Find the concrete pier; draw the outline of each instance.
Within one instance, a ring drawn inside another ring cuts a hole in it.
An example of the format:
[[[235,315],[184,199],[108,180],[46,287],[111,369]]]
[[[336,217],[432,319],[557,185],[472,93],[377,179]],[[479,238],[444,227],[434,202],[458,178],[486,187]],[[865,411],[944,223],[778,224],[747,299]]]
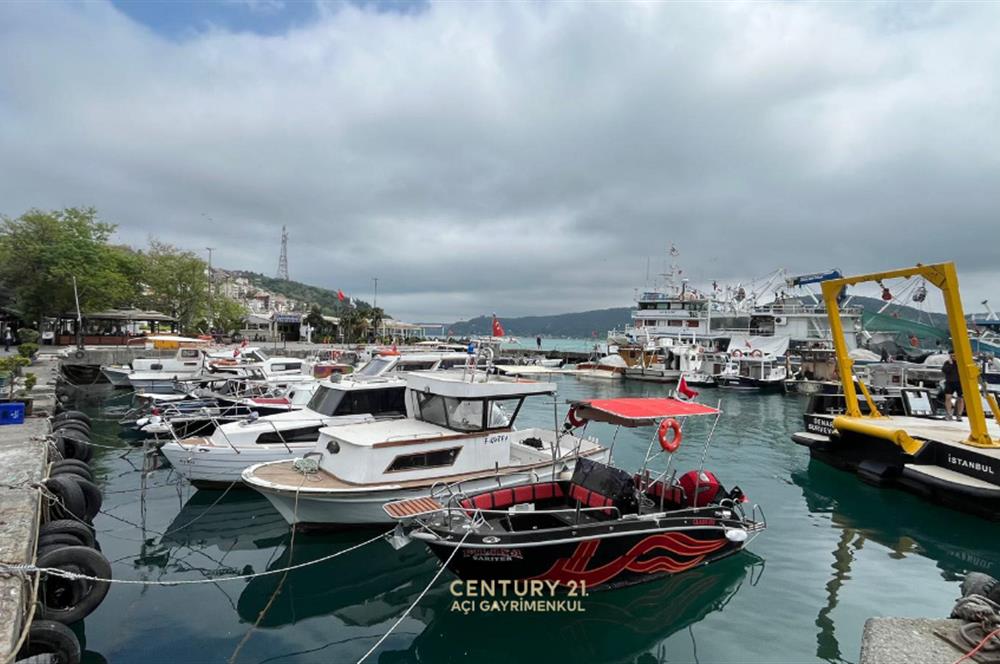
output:
[[[951,619],[896,618],[880,618],[869,618],[865,623],[861,647],[860,664],[911,664],[918,662],[925,664],[950,664],[963,655],[958,649],[935,634],[934,629],[951,627],[960,625],[963,621]]]
[[[39,380],[31,394],[35,404],[34,417],[26,418],[24,424],[0,426],[0,561],[12,564],[33,564],[41,507],[40,492],[24,485],[41,481],[47,475],[48,447],[45,437],[49,430],[48,420],[38,415],[51,413],[55,403],[54,386],[58,364],[54,357],[43,357],[24,371],[35,373]],[[16,646],[23,629],[31,596],[31,582],[27,579],[0,576],[0,661],[6,661]]]

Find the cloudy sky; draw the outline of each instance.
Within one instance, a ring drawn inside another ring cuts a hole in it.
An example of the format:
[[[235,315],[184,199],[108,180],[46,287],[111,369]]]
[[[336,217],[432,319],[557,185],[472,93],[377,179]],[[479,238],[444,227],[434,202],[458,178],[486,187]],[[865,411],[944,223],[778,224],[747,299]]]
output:
[[[198,252],[213,245],[216,265],[275,273],[281,224],[288,225],[291,278],[371,299],[372,277],[379,277],[379,304],[401,319],[449,321],[494,311],[506,316],[626,306],[644,280],[648,256],[655,272],[670,242],[677,244],[686,273],[696,281],[749,279],[781,267],[800,273],[835,267],[854,273],[942,260],[957,260],[968,310],[985,297],[1000,305],[997,229],[1000,217],[1000,3],[842,3],[466,2],[322,4],[260,0],[244,2],[4,2],[0,8],[0,213],[15,217],[31,207],[95,206],[128,243],[142,245],[150,234]]]

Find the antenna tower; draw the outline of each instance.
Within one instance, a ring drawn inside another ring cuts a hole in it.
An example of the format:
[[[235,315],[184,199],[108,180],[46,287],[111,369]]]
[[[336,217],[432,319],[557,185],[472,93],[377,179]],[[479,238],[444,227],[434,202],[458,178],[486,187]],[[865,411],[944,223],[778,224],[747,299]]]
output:
[[[283,226],[281,236],[281,247],[277,273],[277,279],[289,280],[287,249],[288,234],[285,226]]]

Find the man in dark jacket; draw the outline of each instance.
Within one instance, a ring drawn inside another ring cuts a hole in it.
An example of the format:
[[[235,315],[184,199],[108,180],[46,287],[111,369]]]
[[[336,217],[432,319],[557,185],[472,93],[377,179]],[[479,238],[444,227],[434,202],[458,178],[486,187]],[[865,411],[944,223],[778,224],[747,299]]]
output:
[[[953,350],[949,355],[949,359],[942,364],[942,371],[944,375],[945,383],[945,391],[944,402],[946,415],[945,420],[957,419],[961,419],[964,409],[963,393],[956,362]],[[952,401],[953,395],[957,395],[957,399],[954,405],[954,417],[953,414],[953,406]]]

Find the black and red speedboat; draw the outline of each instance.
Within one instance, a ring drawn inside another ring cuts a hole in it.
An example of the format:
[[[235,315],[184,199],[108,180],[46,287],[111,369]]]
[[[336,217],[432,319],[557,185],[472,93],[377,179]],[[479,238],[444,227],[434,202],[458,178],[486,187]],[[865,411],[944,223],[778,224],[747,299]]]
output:
[[[542,580],[559,582],[564,588],[589,590],[630,585],[708,564],[738,552],[767,525],[762,512],[756,505],[747,513],[745,496],[737,486],[727,491],[712,473],[701,468],[679,475],[673,467],[673,457],[682,437],[681,421],[690,416],[719,416],[720,410],[698,403],[659,398],[623,398],[575,402],[567,418],[567,428],[582,428],[591,420],[631,427],[657,426],[641,470],[636,475],[607,464],[580,459],[570,477],[557,475],[528,484],[465,495],[459,486],[441,487],[430,496],[385,504],[386,513],[407,525],[406,536],[422,541],[462,580]],[[666,457],[666,469],[655,473],[649,465],[662,455]]]

